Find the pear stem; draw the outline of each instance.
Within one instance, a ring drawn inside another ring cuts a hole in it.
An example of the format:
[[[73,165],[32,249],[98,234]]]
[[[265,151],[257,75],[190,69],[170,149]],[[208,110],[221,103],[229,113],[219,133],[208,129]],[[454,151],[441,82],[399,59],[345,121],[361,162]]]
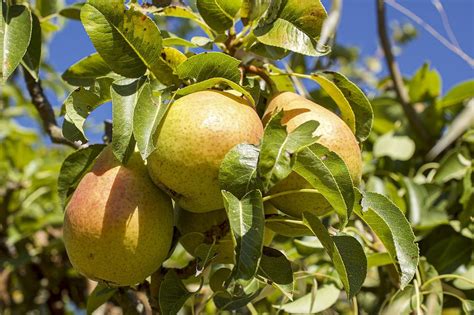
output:
[[[257,75],[265,81],[265,82],[268,86],[272,95],[278,91],[278,89],[276,85],[267,72],[262,68],[258,67],[254,65],[242,65],[241,67],[243,70],[245,72]]]
[[[315,189],[300,189],[298,190],[290,190],[281,192],[266,196],[262,198],[263,202],[265,202],[272,199],[286,195],[300,193],[312,193],[317,194],[321,193],[317,190]]]

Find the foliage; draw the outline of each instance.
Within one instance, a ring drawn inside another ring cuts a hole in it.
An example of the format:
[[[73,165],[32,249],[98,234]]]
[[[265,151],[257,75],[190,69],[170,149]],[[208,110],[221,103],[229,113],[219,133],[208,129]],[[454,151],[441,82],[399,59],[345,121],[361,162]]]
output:
[[[160,0],[149,3],[92,0],[66,7],[59,1],[0,1],[0,269],[0,314],[20,314],[35,310],[48,314],[91,312],[105,303],[107,309],[120,306],[126,314],[161,310],[164,314],[227,311],[242,313],[311,313],[324,311],[348,314],[354,309],[368,313],[438,313],[451,307],[471,313],[474,298],[473,267],[474,190],[473,177],[474,130],[460,118],[472,114],[473,81],[463,82],[442,95],[440,74],[426,64],[404,82],[410,101],[430,139],[421,139],[403,112],[390,79],[378,76],[376,56],[362,66],[352,47],[317,45],[327,12],[319,0],[258,1],[198,0],[192,7]],[[281,112],[270,118],[260,145],[239,144],[228,152],[220,168],[219,179],[228,220],[224,226],[212,227],[194,253],[188,253],[178,243],[161,269],[143,283],[128,288],[110,288],[100,282],[96,287],[71,268],[61,239],[62,207],[104,146],[89,143],[88,136],[94,128],[89,115],[97,108],[112,101],[112,130],[105,133],[117,159],[124,164],[136,146],[144,160],[154,151],[153,137],[176,98],[205,89],[233,90],[261,115],[268,100],[277,92],[297,90],[340,115],[363,147],[363,185],[355,187],[343,159],[319,143],[313,134],[320,123],[309,121],[289,133],[281,124]],[[313,188],[283,193],[321,193],[335,211],[322,217],[304,211],[302,219],[265,211],[273,197],[268,191],[294,171],[307,180]],[[64,19],[80,20],[98,52],[79,60],[59,77],[44,59],[52,34],[63,26]],[[23,86],[21,76],[32,78],[65,99],[60,112],[64,142],[80,150],[75,151],[51,144],[37,133],[41,126],[51,138],[56,122],[35,99],[30,86]],[[217,253],[215,247],[226,227],[234,244],[235,261],[231,264],[214,263]],[[394,34],[400,46],[416,37],[416,31],[405,26]],[[265,228],[277,234],[269,246],[263,242]],[[23,128],[20,123],[39,124],[36,128]],[[356,84],[371,92],[369,99]],[[178,24],[176,35],[169,30]],[[30,92],[32,103],[24,96]]]

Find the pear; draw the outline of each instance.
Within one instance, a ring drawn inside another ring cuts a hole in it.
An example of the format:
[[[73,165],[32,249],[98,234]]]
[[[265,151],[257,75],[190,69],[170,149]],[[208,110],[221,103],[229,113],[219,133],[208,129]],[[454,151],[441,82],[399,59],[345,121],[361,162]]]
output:
[[[148,158],[147,165],[151,177],[156,184],[174,198],[177,204],[188,211],[199,213],[211,211],[224,208],[218,179],[219,167],[226,153],[236,145],[241,143],[258,144],[263,132],[263,126],[255,110],[242,98],[227,92],[208,90],[193,93],[176,100],[171,106],[166,115],[162,124],[157,130],[154,139],[156,148]]]
[[[109,146],[98,157],[92,169],[83,177],[72,196],[66,208],[64,220],[64,242],[71,263],[81,273],[92,280],[105,282],[115,286],[133,285],[142,281],[148,276],[158,269],[167,256],[171,246],[173,231],[173,211],[171,199],[154,185],[139,154],[134,152],[126,166],[122,166],[115,158]]]
[[[286,127],[289,133],[302,124],[310,120],[315,120],[319,122],[319,127],[314,131],[314,136],[319,136],[318,143],[322,144],[340,156],[347,166],[350,174],[355,185],[360,183],[362,171],[362,164],[361,153],[358,142],[350,129],[342,119],[332,112],[327,109],[292,92],[284,92],[271,99],[265,112],[263,118],[264,125],[270,120],[271,116],[281,110],[284,111],[282,122]],[[296,217],[301,217],[303,211],[309,211],[320,216],[326,214],[332,210],[330,205],[322,195],[305,193],[290,194],[272,199],[271,202],[281,211],[289,215]],[[312,188],[308,182],[293,171],[289,176],[280,182],[271,189],[269,193],[270,194],[291,190],[295,190],[307,188]]]
[[[181,235],[180,242],[186,250],[193,256],[198,246],[206,241],[205,237],[219,236],[219,240],[215,243],[217,255],[214,260],[215,263],[234,263],[234,246],[225,209],[221,209],[204,213],[193,213],[177,207],[175,213],[176,226]],[[275,234],[272,230],[265,228],[263,244],[266,246],[270,245]],[[265,205],[265,214],[275,214],[279,212],[272,205],[267,203]]]

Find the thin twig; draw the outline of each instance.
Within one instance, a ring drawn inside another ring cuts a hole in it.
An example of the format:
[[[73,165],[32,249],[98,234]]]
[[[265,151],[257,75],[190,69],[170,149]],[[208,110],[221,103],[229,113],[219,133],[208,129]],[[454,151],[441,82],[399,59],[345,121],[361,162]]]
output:
[[[462,49],[461,48],[457,39],[452,29],[450,24],[449,19],[440,0],[432,0],[432,2],[435,7],[439,13],[443,24],[443,26],[452,44],[453,44],[460,49]]]
[[[411,19],[416,23],[423,27],[423,28],[441,43],[447,48],[453,52],[464,60],[472,67],[474,67],[474,59],[468,55],[462,50],[454,44],[452,43],[437,31],[433,27],[411,11],[397,2],[393,0],[385,0],[389,5]]]
[[[54,112],[54,111],[49,101],[44,93],[40,80],[36,81],[26,69],[23,69],[24,74],[25,82],[33,104],[37,110],[41,119],[43,123],[43,127],[44,131],[48,134],[52,142],[58,144],[64,144],[76,149],[80,148],[82,146],[78,143],[75,143],[65,138],[62,133],[62,129],[58,126]]]
[[[396,93],[400,103],[411,126],[421,139],[427,143],[429,143],[430,139],[429,135],[423,125],[416,112],[410,103],[409,96],[404,84],[401,73],[392,51],[390,42],[387,34],[385,12],[385,4],[384,0],[376,0],[377,6],[377,14],[378,34],[385,56],[385,58]]]

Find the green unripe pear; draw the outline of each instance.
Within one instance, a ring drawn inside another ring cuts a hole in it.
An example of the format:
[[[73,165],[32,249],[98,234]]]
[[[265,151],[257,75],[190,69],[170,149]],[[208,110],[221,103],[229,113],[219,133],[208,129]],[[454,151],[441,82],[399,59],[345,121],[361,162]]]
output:
[[[216,263],[234,263],[234,246],[229,226],[225,209],[222,209],[204,213],[195,213],[187,211],[178,207],[175,212],[176,226],[182,236],[180,241],[184,248],[193,256],[198,246],[206,241],[206,237],[218,236],[219,240],[215,243],[217,255],[213,261]],[[267,247],[271,243],[275,234],[272,230],[265,228],[263,244]],[[271,204],[265,204],[265,214],[276,214],[278,212]],[[212,243],[210,238],[208,242]]]
[[[314,135],[320,137],[317,142],[323,145],[340,156],[347,166],[350,174],[355,185],[360,183],[362,171],[362,165],[361,152],[357,141],[353,133],[343,120],[329,110],[294,93],[289,92],[285,92],[276,96],[270,101],[263,118],[264,123],[268,122],[273,114],[281,110],[285,111],[282,122],[286,127],[289,133],[302,124],[310,120],[315,120],[319,122],[319,127],[315,130]],[[287,194],[270,200],[280,211],[295,217],[301,217],[303,211],[310,211],[318,215],[322,215],[326,214],[332,210],[331,206],[321,194],[305,193]],[[289,176],[280,182],[271,189],[269,194],[279,193],[285,191],[309,188],[314,188],[305,180],[293,171]]]
[[[226,153],[236,145],[242,143],[258,144],[263,132],[263,126],[255,110],[248,105],[244,99],[227,92],[208,90],[190,94],[175,101],[171,106],[162,124],[155,134],[155,151],[148,157],[147,166],[151,177],[155,183],[173,197],[179,206],[192,212],[201,213],[224,208],[218,179],[219,167]]]
[[[154,185],[150,178],[139,154],[134,152],[126,166],[122,166],[115,158],[110,147],[107,147],[98,157],[91,171],[83,177],[67,205],[64,221],[64,241],[70,261],[76,269],[90,279],[97,281],[104,281],[112,285],[120,286],[133,285],[142,281],[148,276],[158,269],[167,256],[171,246],[173,231],[173,212],[171,199]]]

